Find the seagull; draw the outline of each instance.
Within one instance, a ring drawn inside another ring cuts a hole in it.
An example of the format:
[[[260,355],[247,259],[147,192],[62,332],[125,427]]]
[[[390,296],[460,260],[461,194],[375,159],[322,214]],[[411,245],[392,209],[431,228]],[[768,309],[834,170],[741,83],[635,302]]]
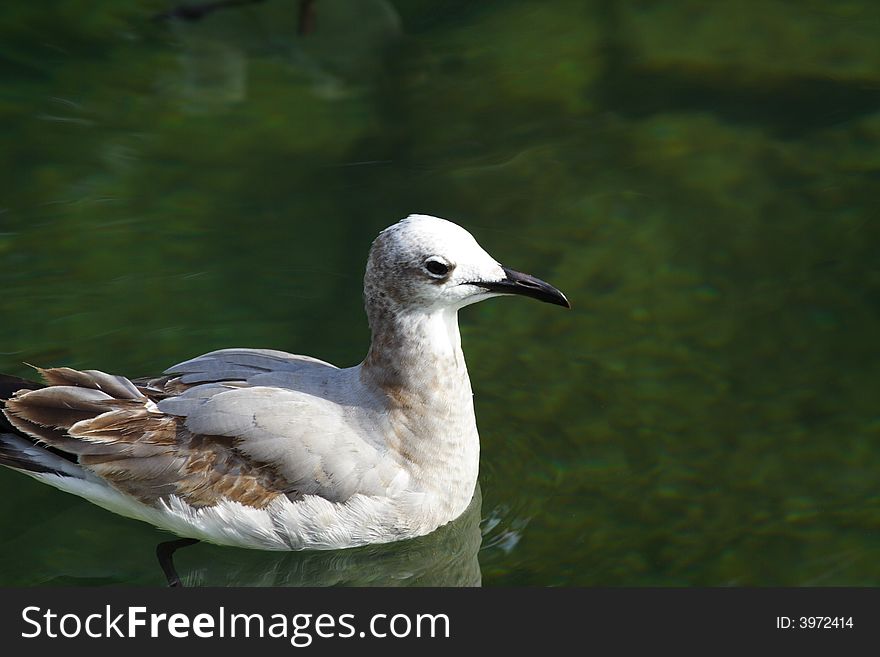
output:
[[[370,250],[364,280],[364,301],[372,337],[367,357],[358,365],[342,369],[312,357],[274,350],[235,348],[214,351],[170,367],[161,377],[140,379],[66,367],[36,368],[45,383],[1,375],[0,463],[118,514],[152,524],[187,540],[266,550],[336,549],[396,541],[427,534],[463,514],[476,490],[479,460],[479,441],[470,382],[461,345],[457,311],[470,304],[501,295],[519,295],[570,308],[564,293],[542,280],[500,265],[459,225],[430,215],[411,215],[379,233]]]

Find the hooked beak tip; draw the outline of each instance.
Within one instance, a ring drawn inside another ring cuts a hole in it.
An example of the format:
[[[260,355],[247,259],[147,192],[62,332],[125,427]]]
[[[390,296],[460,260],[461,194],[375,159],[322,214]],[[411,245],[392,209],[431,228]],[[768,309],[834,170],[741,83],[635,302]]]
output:
[[[527,296],[543,302],[549,303],[571,309],[571,304],[565,295],[558,289],[542,280],[530,275],[502,266],[505,276],[503,280],[492,282],[478,282],[474,284],[496,293],[503,294]]]

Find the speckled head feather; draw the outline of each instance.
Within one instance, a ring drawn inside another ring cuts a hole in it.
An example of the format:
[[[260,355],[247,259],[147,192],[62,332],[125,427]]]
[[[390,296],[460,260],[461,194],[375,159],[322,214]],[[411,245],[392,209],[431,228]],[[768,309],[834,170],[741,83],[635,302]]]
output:
[[[368,260],[364,283],[365,298],[368,315],[373,305],[378,309],[388,309],[390,304],[395,312],[420,311],[434,311],[445,307],[457,309],[493,295],[473,283],[484,281],[498,281],[504,278],[504,269],[477,242],[467,230],[447,220],[427,215],[413,214],[381,232],[373,243]]]

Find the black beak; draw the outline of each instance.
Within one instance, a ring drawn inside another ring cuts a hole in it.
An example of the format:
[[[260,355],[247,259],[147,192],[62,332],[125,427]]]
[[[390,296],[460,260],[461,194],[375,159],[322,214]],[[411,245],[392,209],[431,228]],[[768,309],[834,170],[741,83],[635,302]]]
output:
[[[541,301],[570,308],[570,303],[562,292],[549,284],[533,276],[510,269],[502,266],[506,278],[496,282],[478,282],[472,283],[495,293],[527,296]]]

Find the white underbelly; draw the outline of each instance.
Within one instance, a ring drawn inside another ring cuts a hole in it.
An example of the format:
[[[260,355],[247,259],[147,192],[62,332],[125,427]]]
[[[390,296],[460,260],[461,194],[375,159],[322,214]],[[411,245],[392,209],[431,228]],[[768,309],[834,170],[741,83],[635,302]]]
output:
[[[143,521],[178,535],[223,545],[266,550],[338,549],[399,540],[421,536],[454,519],[459,513],[428,493],[404,491],[394,497],[371,496],[356,494],[344,502],[332,502],[318,496],[306,496],[296,502],[281,496],[262,509],[246,506],[234,501],[225,501],[210,507],[192,507],[180,498],[174,496],[156,506],[150,506],[122,494],[104,483],[36,472],[34,477],[55,487],[80,496],[114,513]]]

